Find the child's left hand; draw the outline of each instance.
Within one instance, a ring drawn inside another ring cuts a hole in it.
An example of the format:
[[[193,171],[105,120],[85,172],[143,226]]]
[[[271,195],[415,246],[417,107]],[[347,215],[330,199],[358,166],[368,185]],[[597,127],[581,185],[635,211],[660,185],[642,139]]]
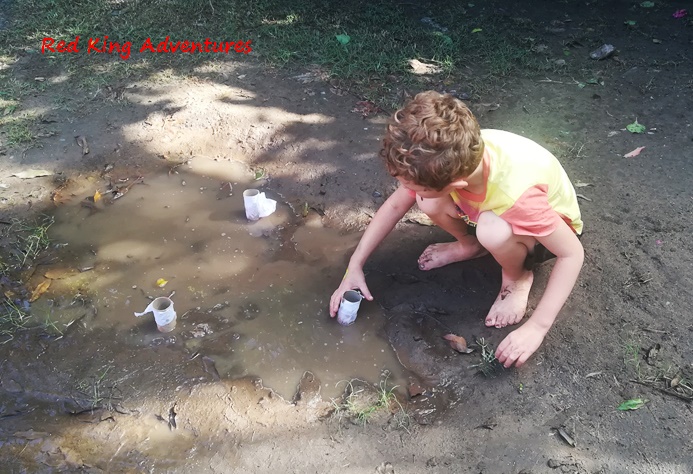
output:
[[[523,365],[526,361],[540,346],[547,332],[529,320],[526,323],[506,336],[497,349],[495,355],[498,360],[505,368],[510,368],[513,364],[517,367]]]

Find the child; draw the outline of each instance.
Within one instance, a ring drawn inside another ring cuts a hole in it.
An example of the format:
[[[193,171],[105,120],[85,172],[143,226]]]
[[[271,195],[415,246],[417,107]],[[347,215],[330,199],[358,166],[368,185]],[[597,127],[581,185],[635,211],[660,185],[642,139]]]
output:
[[[363,267],[368,257],[415,202],[438,226],[456,238],[453,242],[433,244],[426,248],[418,260],[419,268],[425,271],[490,253],[502,267],[502,282],[500,291],[484,323],[499,328],[519,323],[524,316],[533,279],[530,262],[547,250],[557,258],[545,291],[531,317],[506,337],[497,348],[496,357],[505,367],[520,366],[537,350],[573,288],[585,257],[579,238],[582,231],[582,222],[574,188],[556,158],[548,151],[533,141],[511,133],[497,130],[481,130],[470,110],[460,101],[451,96],[430,91],[419,94],[402,109],[395,112],[389,124],[380,154],[388,170],[401,185],[382,205],[367,228],[351,258],[343,280],[330,300],[330,314],[334,318],[345,290],[359,289],[369,301],[373,298],[366,284]]]

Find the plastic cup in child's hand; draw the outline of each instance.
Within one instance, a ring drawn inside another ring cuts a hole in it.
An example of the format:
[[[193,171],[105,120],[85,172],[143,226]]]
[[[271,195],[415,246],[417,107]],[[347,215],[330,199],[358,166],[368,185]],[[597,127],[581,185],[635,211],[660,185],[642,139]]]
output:
[[[337,316],[337,320],[339,324],[346,326],[353,324],[357,316],[358,309],[363,298],[363,297],[358,291],[352,290],[347,290],[344,294],[341,300]]]

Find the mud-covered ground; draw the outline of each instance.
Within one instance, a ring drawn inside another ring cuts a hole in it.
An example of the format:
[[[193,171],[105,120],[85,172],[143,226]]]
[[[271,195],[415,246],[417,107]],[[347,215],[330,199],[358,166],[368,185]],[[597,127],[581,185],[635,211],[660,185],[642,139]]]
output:
[[[586,262],[573,294],[539,351],[521,369],[497,369],[488,377],[478,373],[479,352],[465,356],[454,352],[440,336],[452,332],[496,346],[509,331],[484,328],[483,319],[499,288],[499,268],[487,258],[428,272],[418,271],[415,260],[428,243],[448,238],[412,212],[374,255],[366,268],[369,285],[382,311],[382,333],[411,377],[397,393],[403,409],[381,410],[365,424],[348,421],[331,401],[320,397],[316,381],[309,372],[299,381],[293,401],[280,398],[256,379],[226,380],[166,343],[134,349],[121,344],[129,336],[109,327],[87,332],[75,326],[58,339],[45,328],[23,331],[0,349],[0,454],[7,472],[191,472],[604,473],[687,473],[693,471],[693,334],[692,225],[693,133],[690,97],[693,92],[693,28],[688,17],[672,17],[687,2],[659,2],[650,10],[635,2],[539,2],[496,6],[497,14],[517,18],[516,28],[532,23],[537,55],[570,63],[538,77],[508,77],[467,100],[484,128],[506,129],[534,139],[558,155],[581,196]],[[90,195],[110,180],[157,176],[192,158],[215,162],[242,161],[264,179],[264,188],[290,203],[300,224],[303,215],[320,215],[323,225],[349,232],[361,231],[394,186],[377,155],[386,115],[354,112],[360,99],[316,77],[309,83],[302,71],[272,70],[255,61],[214,63],[190,74],[111,84],[88,96],[59,101],[70,94],[70,84],[60,84],[61,72],[40,55],[28,54],[10,67],[16,80],[42,78],[53,85],[28,97],[22,107],[41,112],[40,132],[30,147],[3,147],[0,164],[2,226],[13,217],[27,218]],[[529,306],[536,305],[551,269],[550,263],[539,268]],[[606,43],[615,45],[617,52],[604,60],[590,60],[590,52]],[[347,251],[326,275],[335,287],[349,255]],[[419,88],[450,89],[442,77],[426,76]],[[13,174],[37,168],[53,175],[23,180]],[[618,410],[622,402],[640,399],[647,403],[635,410]],[[82,410],[89,397],[99,399],[99,410]],[[87,137],[89,154],[74,141],[76,136]],[[625,128],[636,121],[646,127],[641,134]],[[115,368],[107,377],[96,370],[107,365]],[[638,147],[645,147],[636,157],[623,157]],[[484,64],[470,64],[471,70],[483,70]]]

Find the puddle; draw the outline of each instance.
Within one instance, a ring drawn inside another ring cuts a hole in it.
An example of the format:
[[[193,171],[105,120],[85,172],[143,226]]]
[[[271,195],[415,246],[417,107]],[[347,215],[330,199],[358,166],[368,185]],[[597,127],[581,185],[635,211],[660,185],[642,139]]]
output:
[[[322,228],[319,219],[299,219],[291,209],[269,190],[268,195],[280,202],[275,214],[250,224],[244,215],[242,190],[258,186],[244,165],[195,158],[172,174],[146,178],[142,183],[133,185],[127,194],[103,209],[100,199],[93,210],[76,204],[58,208],[50,239],[65,244],[63,261],[41,271],[65,272],[53,281],[49,293],[67,296],[50,300],[48,294],[34,303],[34,311],[42,311],[60,328],[76,320],[88,330],[112,330],[114,354],[131,347],[152,347],[165,345],[203,359],[211,374],[216,369],[220,378],[235,378],[249,375],[261,377],[265,385],[290,400],[304,371],[311,370],[321,381],[323,398],[341,395],[346,380],[356,377],[377,383],[384,371],[391,371],[389,383],[403,385],[403,372],[386,340],[377,335],[385,320],[377,304],[363,303],[356,324],[343,328],[327,315],[329,296],[340,279],[347,252],[357,244],[357,236],[341,236],[333,230]],[[173,299],[178,316],[177,327],[167,335],[158,332],[152,314],[137,318],[132,313],[142,311],[153,297],[168,296],[175,291]],[[71,304],[74,294],[89,300],[92,310],[84,317],[84,307]],[[160,278],[168,281],[162,289],[156,283]],[[231,182],[232,195],[221,184]]]

